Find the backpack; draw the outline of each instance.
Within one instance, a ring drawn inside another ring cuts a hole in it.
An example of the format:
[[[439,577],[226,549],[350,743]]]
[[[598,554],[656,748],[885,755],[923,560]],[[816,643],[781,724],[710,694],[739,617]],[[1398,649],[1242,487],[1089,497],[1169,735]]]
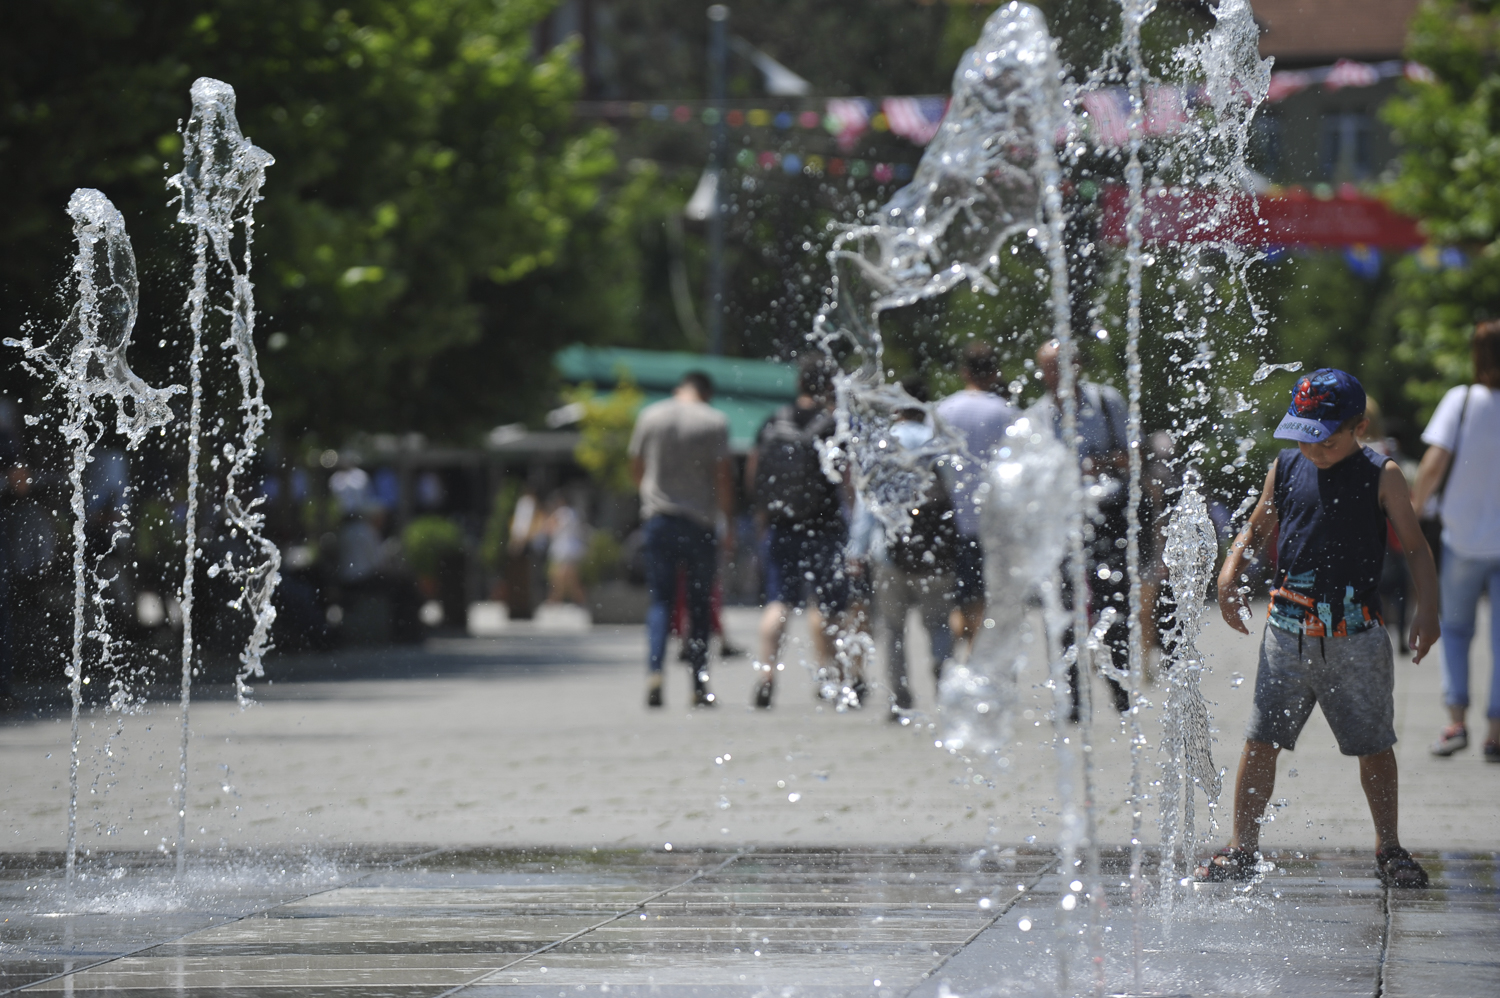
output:
[[[779,409],[763,427],[758,439],[758,457],[754,487],[756,499],[772,522],[782,524],[829,518],[837,515],[840,505],[837,487],[823,472],[818,441],[832,435],[836,427],[830,414],[820,411],[804,426],[798,425],[796,407],[789,405]]]
[[[892,535],[887,542],[886,553],[889,564],[906,572],[928,574],[939,571],[952,571],[955,565],[957,546],[960,542],[952,502],[940,475],[934,470],[925,501],[911,511],[910,523],[904,532]]]

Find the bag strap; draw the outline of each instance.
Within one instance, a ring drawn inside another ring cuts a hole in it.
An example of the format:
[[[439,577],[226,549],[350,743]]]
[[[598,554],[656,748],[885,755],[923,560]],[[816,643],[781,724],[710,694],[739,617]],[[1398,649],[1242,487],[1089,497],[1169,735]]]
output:
[[[1458,448],[1461,439],[1466,412],[1471,392],[1472,385],[1466,386],[1457,429],[1455,435],[1454,446],[1450,454],[1450,460],[1441,480],[1434,494],[1437,498],[1442,496],[1457,460]]]

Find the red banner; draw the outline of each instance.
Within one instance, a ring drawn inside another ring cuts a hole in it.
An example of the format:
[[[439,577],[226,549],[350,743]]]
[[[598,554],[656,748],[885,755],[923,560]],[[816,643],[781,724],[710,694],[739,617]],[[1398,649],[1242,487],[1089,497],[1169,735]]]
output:
[[[1252,246],[1365,246],[1396,249],[1417,248],[1426,244],[1413,219],[1396,214],[1380,200],[1350,192],[1325,200],[1306,194],[1288,194],[1277,197],[1184,192],[1161,189],[1146,193],[1142,232],[1145,243],[1189,243],[1216,242]],[[1104,191],[1102,237],[1111,242],[1125,244],[1128,192],[1122,185],[1111,185]]]

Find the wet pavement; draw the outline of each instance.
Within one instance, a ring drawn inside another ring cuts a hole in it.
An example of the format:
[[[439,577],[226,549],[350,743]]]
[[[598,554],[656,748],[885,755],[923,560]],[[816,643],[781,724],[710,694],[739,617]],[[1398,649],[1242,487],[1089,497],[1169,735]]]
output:
[[[160,854],[96,854],[85,859],[71,900],[63,888],[60,856],[4,856],[0,876],[0,993],[278,998],[284,994],[406,998],[599,995],[826,996],[1057,995],[1060,948],[1067,937],[1079,940],[1064,993],[1094,993],[1094,966],[1103,966],[1102,994],[1492,996],[1500,976],[1500,882],[1496,855],[1427,856],[1434,886],[1424,891],[1390,892],[1377,885],[1368,854],[1287,855],[1260,883],[1248,886],[1177,887],[1162,897],[1151,868],[1138,932],[1131,918],[1122,853],[1103,857],[1108,900],[1096,934],[1103,964],[1091,963],[1084,908],[1059,931],[1060,899],[1071,893],[1050,850],[776,850],[688,851],[382,850],[194,855],[181,881]],[[1140,980],[1133,966],[1139,938]]]
[[[931,678],[916,641],[917,713],[894,725],[877,708],[841,713],[816,700],[794,645],[772,711],[751,710],[748,658],[714,663],[717,709],[687,708],[687,670],[673,667],[665,711],[643,705],[642,630],[621,626],[565,635],[519,624],[499,639],[443,639],[418,648],[277,659],[248,712],[206,687],[193,708],[188,810],[190,865],[181,881],[171,875],[178,717],[171,703],[153,702],[131,715],[84,712],[80,808],[81,877],[70,899],[60,881],[67,798],[67,715],[43,703],[0,724],[0,992],[213,996],[670,995],[1041,995],[1067,993],[1103,994],[1472,996],[1500,994],[1500,903],[1495,834],[1500,771],[1474,751],[1433,759],[1425,746],[1442,722],[1436,655],[1420,665],[1398,659],[1397,697],[1403,840],[1434,872],[1432,889],[1392,895],[1374,879],[1370,822],[1353,760],[1340,756],[1318,712],[1294,752],[1284,753],[1263,840],[1278,866],[1250,890],[1175,885],[1162,895],[1150,866],[1140,922],[1134,924],[1120,855],[1109,852],[1096,954],[1071,960],[1060,992],[1060,903],[1073,891],[1050,850],[1060,826],[1046,676],[1028,676],[1004,768],[938,750]],[[1206,637],[1217,765],[1232,767],[1249,702],[1256,643],[1214,624]],[[1097,721],[1094,753],[1100,841],[1130,841],[1126,732],[1108,715]],[[1157,779],[1159,711],[1145,710],[1146,780]],[[753,637],[754,612],[727,610],[725,622],[739,645]],[[1477,698],[1484,698],[1488,663],[1476,654]],[[1152,807],[1142,837],[1156,842]]]

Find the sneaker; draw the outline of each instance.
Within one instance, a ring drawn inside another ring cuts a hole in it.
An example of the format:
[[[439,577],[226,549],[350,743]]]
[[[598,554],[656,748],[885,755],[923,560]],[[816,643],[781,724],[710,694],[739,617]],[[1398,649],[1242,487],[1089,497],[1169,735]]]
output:
[[[1483,748],[1483,756],[1486,762],[1491,763],[1500,763],[1500,744],[1495,741],[1485,741]]]
[[[648,690],[647,706],[653,708],[659,708],[663,706],[663,698],[660,686],[655,686]]]
[[[1451,725],[1442,730],[1438,739],[1430,748],[1431,755],[1441,757],[1448,757],[1468,746],[1468,735],[1465,725]]]

